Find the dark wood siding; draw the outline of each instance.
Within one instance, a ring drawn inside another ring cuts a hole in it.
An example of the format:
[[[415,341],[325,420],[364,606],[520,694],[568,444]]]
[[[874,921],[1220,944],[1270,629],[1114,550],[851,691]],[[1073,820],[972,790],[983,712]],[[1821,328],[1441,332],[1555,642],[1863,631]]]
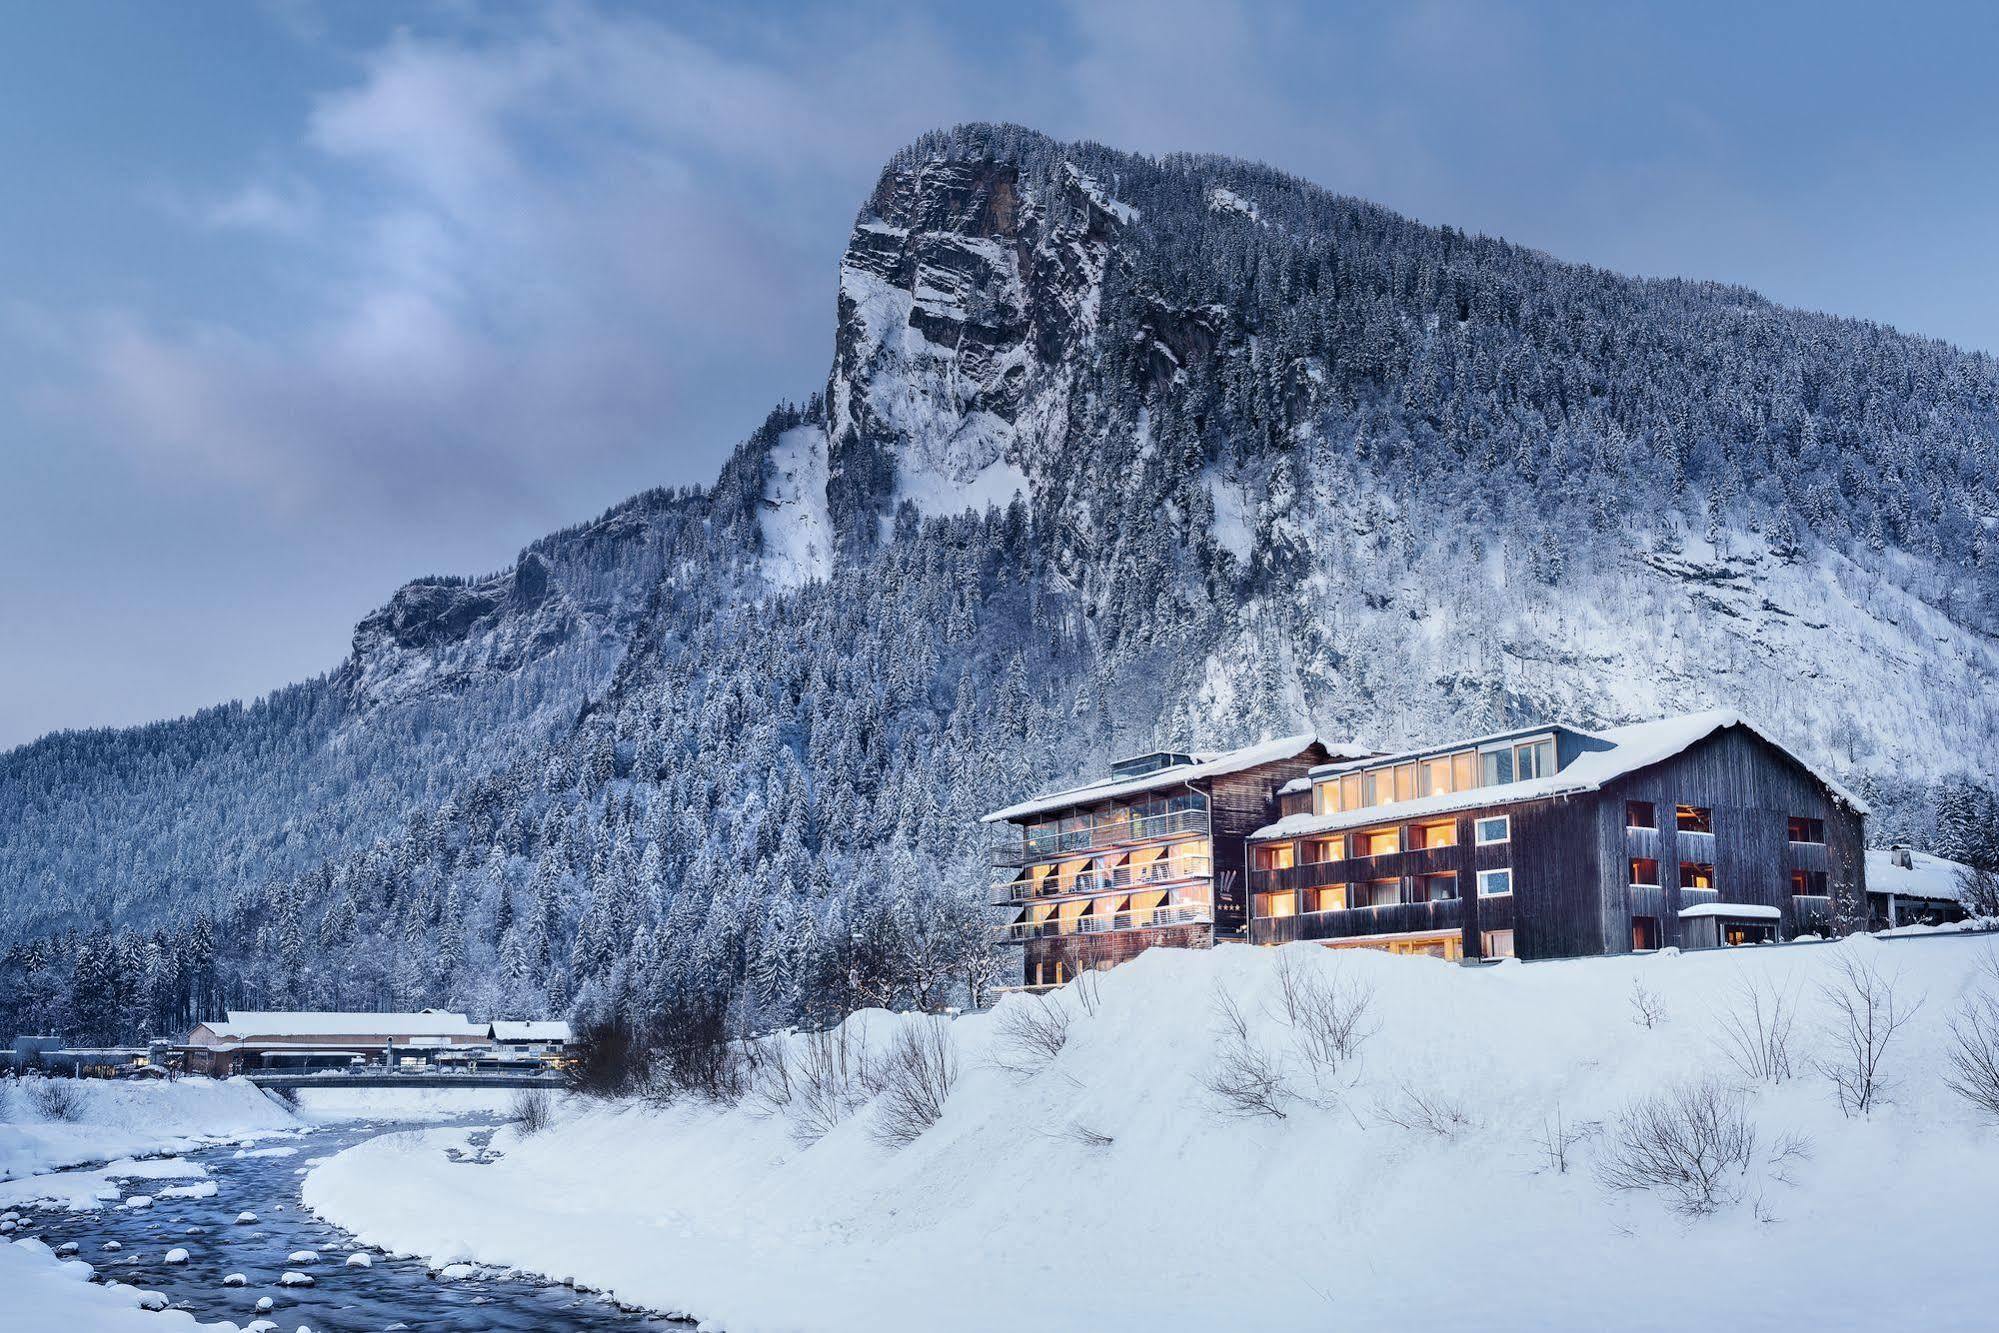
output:
[[[1212,779],[1203,787],[1209,798],[1216,936],[1241,938],[1247,930],[1248,835],[1278,818],[1278,789],[1293,779],[1307,774],[1312,767],[1327,761],[1323,746],[1314,745],[1294,759],[1275,762]]]

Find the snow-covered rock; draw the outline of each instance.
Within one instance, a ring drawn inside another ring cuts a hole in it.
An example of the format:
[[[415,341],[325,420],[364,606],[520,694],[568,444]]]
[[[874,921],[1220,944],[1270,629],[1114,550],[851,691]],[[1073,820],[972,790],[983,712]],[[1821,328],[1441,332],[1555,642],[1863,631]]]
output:
[[[225,1276],[222,1280],[222,1285],[226,1287],[242,1287],[247,1285],[247,1278],[245,1274],[239,1273],[232,1273]]]
[[[365,1252],[356,1252],[348,1255],[345,1260],[345,1266],[365,1268],[372,1266],[373,1260],[371,1255]]]
[[[309,1274],[294,1270],[286,1270],[279,1279],[279,1285],[289,1287],[307,1287],[315,1285],[315,1279]]]
[[[318,1262],[319,1256],[316,1251],[308,1249],[302,1249],[293,1252],[287,1257],[287,1262],[295,1264],[308,1264]]]
[[[177,1247],[167,1251],[163,1257],[163,1263],[170,1265],[186,1265],[189,1261],[190,1255],[188,1249]]]
[[[257,1214],[248,1210],[238,1212],[234,1222],[239,1225],[255,1224],[259,1219]]]

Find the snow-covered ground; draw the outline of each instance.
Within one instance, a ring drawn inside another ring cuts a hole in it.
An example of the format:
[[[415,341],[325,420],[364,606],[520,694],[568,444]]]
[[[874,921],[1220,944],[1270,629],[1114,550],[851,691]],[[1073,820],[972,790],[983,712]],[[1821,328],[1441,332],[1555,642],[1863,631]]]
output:
[[[299,1118],[311,1123],[340,1123],[360,1120],[403,1123],[450,1120],[465,1117],[496,1117],[506,1114],[517,1093],[512,1089],[457,1088],[357,1089],[332,1086],[301,1088],[297,1093]]]
[[[190,1077],[169,1082],[58,1080],[62,1092],[78,1100],[72,1120],[51,1119],[35,1107],[29,1093],[36,1080],[0,1080],[0,1183],[85,1163],[182,1152],[218,1138],[244,1138],[296,1128],[296,1121],[286,1108],[243,1079],[222,1081]]]
[[[571,1106],[556,1126],[526,1140],[497,1136],[503,1160],[477,1168],[447,1160],[463,1133],[446,1129],[373,1140],[313,1169],[304,1199],[368,1243],[429,1258],[525,1267],[740,1333],[764,1330],[1289,1329],[1473,1326],[1489,1329],[1989,1328],[1999,1298],[1989,1239],[1999,1232],[1999,1131],[1941,1083],[1951,1019],[1987,978],[1991,937],[1942,936],[1484,968],[1321,949],[1157,951],[1100,978],[1092,1005],[1072,986],[1053,999],[1069,1017],[1067,1041],[1044,1069],[1013,1073],[997,1012],[950,1024],[961,1071],[939,1122],[899,1151],[876,1142],[872,1104],[803,1147],[794,1113],[763,1106]],[[1621,1112],[1636,1098],[1717,1076],[1738,1089],[1758,1141],[1747,1168],[1725,1174],[1726,1204],[1705,1217],[1677,1214],[1658,1193],[1613,1192],[1597,1178]],[[1811,1058],[1833,1050],[1825,995],[1842,959],[1868,962],[1922,1007],[1887,1049],[1891,1102],[1848,1118]],[[1315,1079],[1281,1010],[1281,967],[1370,994],[1369,1037],[1338,1075]],[[1794,1077],[1753,1083],[1722,1052],[1723,1021],[1748,981],[1795,1003]],[[1226,1116],[1205,1082],[1219,1066],[1218,993],[1244,1013],[1251,1040],[1284,1065],[1276,1116]],[[878,1051],[906,1019],[875,1012],[849,1021]],[[1571,1139],[1566,1171],[1551,1162],[1547,1142],[1557,1122]]]

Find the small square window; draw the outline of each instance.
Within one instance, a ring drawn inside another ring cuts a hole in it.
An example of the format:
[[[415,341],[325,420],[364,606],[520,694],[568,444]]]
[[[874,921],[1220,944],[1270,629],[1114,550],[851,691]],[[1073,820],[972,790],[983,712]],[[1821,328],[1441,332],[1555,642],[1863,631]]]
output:
[[[1475,827],[1476,844],[1482,846],[1510,842],[1510,816],[1498,816],[1479,819]]]
[[[1510,867],[1478,871],[1478,882],[1480,897],[1494,897],[1510,895],[1513,890]]]
[[[1626,827],[1634,829],[1657,829],[1655,804],[1647,801],[1627,801]]]
[[[1688,805],[1677,805],[1676,810],[1677,829],[1682,832],[1705,833],[1711,834],[1713,830],[1712,808]]]
[[[1714,868],[1711,863],[1684,862],[1680,863],[1680,887],[1686,889],[1713,890],[1715,886],[1714,881]]]
[[[1822,844],[1825,840],[1823,820],[1794,816],[1789,818],[1787,836],[1790,843]]]
[[[1630,858],[1629,884],[1633,886],[1659,886],[1660,863],[1654,858]]]
[[[1795,869],[1791,873],[1791,888],[1794,896],[1805,896],[1822,897],[1828,894],[1828,883],[1827,872]]]

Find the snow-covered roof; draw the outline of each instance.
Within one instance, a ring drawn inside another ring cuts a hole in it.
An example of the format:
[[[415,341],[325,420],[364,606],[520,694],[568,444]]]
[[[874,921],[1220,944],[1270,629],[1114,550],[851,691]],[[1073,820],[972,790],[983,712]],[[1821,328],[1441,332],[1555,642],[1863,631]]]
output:
[[[490,1026],[490,1036],[496,1041],[539,1041],[568,1043],[571,1035],[570,1025],[564,1021],[495,1021]]]
[[[1322,815],[1303,813],[1288,816],[1258,830],[1252,837],[1281,838],[1336,831],[1391,819],[1400,820],[1592,791],[1639,770],[1667,760],[1723,729],[1739,726],[1782,750],[1780,743],[1730,709],[1710,711],[1590,732],[1574,728],[1566,729],[1610,743],[1607,748],[1584,752],[1562,769],[1549,776]],[[1793,755],[1838,801],[1865,815],[1867,807],[1828,776]],[[1503,734],[1516,735],[1549,728],[1532,728]]]
[[[1678,914],[1680,918],[1717,917],[1761,919],[1780,919],[1780,909],[1771,905],[1718,902],[1706,902],[1682,908]]]
[[[984,815],[983,823],[1015,820],[1049,811],[1126,796],[1235,772],[1298,756],[1317,742],[1332,754],[1360,758],[1373,752],[1358,746],[1327,743],[1313,733],[1301,733],[1226,752],[1192,754],[1193,762],[1175,765],[1134,777],[1107,777],[1081,786],[1044,794]]]
[[[203,1024],[217,1038],[243,1041],[261,1038],[336,1037],[409,1037],[484,1038],[487,1029],[473,1025],[465,1014],[434,1011],[399,1013],[322,1011],[231,1011],[226,1021]]]
[[[1959,863],[1926,853],[1911,850],[1908,854],[1911,862],[1909,868],[1895,865],[1892,850],[1869,848],[1865,854],[1865,877],[1867,892],[1936,900],[1957,901],[1960,895],[1958,875],[1966,868]]]

